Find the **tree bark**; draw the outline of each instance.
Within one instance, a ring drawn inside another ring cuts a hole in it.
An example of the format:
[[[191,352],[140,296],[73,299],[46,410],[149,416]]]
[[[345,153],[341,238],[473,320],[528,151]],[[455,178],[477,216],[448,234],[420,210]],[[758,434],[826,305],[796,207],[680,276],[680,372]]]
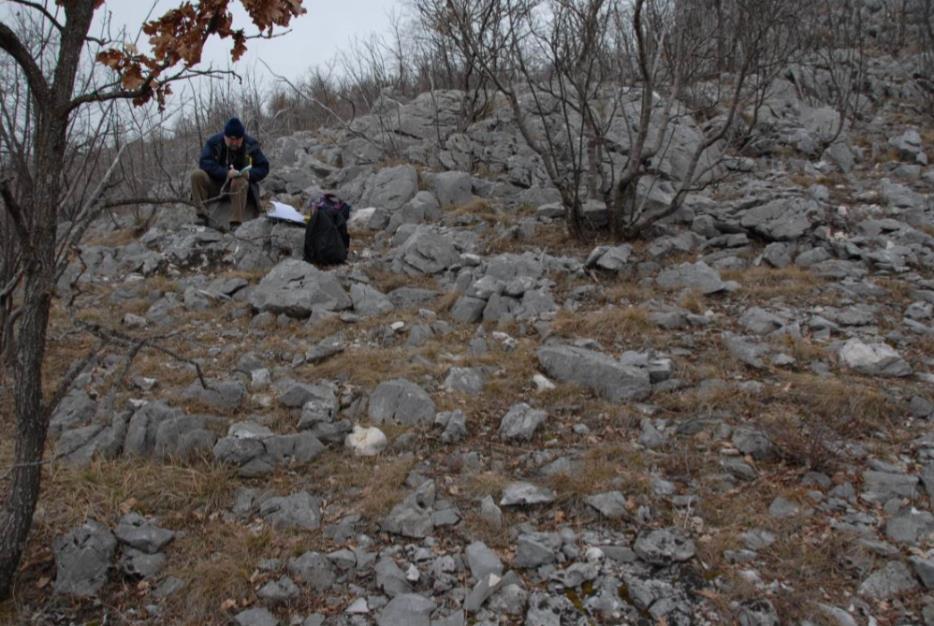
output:
[[[46,347],[46,336],[56,273],[56,243],[59,204],[64,183],[64,161],[70,112],[70,104],[83,44],[94,13],[94,0],[76,0],[65,5],[67,24],[62,34],[52,86],[47,90],[32,90],[37,112],[32,188],[24,190],[21,208],[29,215],[27,240],[23,242],[26,251],[21,315],[12,350],[16,431],[14,465],[10,473],[10,485],[0,510],[0,601],[10,596],[16,571],[26,545],[40,491],[43,459],[51,409],[43,404],[43,364]]]

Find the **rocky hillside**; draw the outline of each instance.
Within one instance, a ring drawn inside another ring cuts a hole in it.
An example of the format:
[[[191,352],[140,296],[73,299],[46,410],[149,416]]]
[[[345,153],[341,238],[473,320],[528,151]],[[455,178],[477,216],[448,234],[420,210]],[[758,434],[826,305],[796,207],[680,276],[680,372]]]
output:
[[[352,257],[346,266],[318,269],[301,261],[303,229],[260,218],[229,232],[196,226],[191,208],[167,207],[142,232],[130,218],[102,221],[90,233],[63,281],[50,338],[50,381],[102,340],[105,346],[54,416],[45,488],[14,600],[0,609],[3,623],[454,626],[464,624],[720,624],[933,625],[934,579],[934,201],[934,124],[910,111],[919,89],[899,64],[882,59],[872,73],[873,114],[822,151],[839,118],[795,71],[775,84],[760,131],[743,153],[710,154],[722,163],[716,180],[642,240],[578,242],[566,236],[558,197],[503,106],[461,130],[459,91],[435,92],[406,103],[385,98],[373,114],[341,129],[285,137],[267,147],[274,167],[265,191],[296,206],[324,188],[354,203]],[[676,125],[654,190],[664,202],[699,136],[693,121]],[[9,404],[5,402],[0,460],[12,456]],[[606,220],[606,207],[591,201],[585,215],[594,224]]]

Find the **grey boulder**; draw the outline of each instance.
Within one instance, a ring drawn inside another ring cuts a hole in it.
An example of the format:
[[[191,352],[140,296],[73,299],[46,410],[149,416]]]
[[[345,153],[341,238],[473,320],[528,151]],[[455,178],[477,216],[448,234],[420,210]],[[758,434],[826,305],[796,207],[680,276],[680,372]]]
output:
[[[53,586],[56,593],[83,597],[94,596],[106,581],[117,544],[117,540],[108,528],[93,520],[89,520],[81,526],[74,529],[53,543],[56,565],[56,579]]]
[[[651,393],[650,375],[646,369],[623,364],[604,354],[583,348],[564,345],[542,346],[538,352],[539,362],[548,375],[564,382],[572,382],[593,391],[611,401],[640,400],[648,397]]]
[[[350,308],[353,303],[334,273],[322,271],[299,259],[286,259],[273,268],[250,293],[249,300],[254,309],[297,318],[306,318],[315,310],[338,311]]]
[[[114,531],[116,538],[121,542],[145,553],[152,554],[159,552],[174,539],[175,535],[173,531],[157,527],[153,522],[136,513],[128,513],[120,521]]]
[[[912,372],[911,366],[892,348],[884,343],[877,343],[867,344],[858,339],[854,338],[846,342],[839,352],[840,359],[845,366],[860,373],[873,376],[892,377],[903,377],[910,376]]]
[[[389,602],[377,616],[377,626],[431,626],[431,614],[436,608],[435,602],[418,594],[407,593],[398,595]]]
[[[676,267],[662,271],[656,279],[656,283],[664,289],[693,289],[704,295],[708,295],[719,292],[735,290],[738,286],[733,282],[724,282],[721,278],[719,272],[702,261],[694,263],[684,263]]]
[[[554,501],[556,496],[552,490],[526,482],[520,481],[508,484],[503,490],[503,494],[499,503],[502,506],[533,505],[550,503]]]
[[[633,549],[642,560],[655,565],[668,565],[674,562],[681,562],[689,560],[696,554],[695,543],[678,528],[665,528],[641,533],[637,538],[634,544]]]
[[[545,411],[538,409],[534,409],[524,402],[512,406],[508,412],[502,418],[499,430],[500,438],[507,441],[514,440],[520,440],[527,441],[531,439],[537,429],[545,420],[547,416]]]
[[[274,527],[279,529],[296,528],[311,530],[319,528],[321,519],[320,502],[306,491],[302,491],[289,496],[269,498],[260,505],[259,514]]]
[[[916,591],[918,584],[908,567],[900,561],[891,561],[873,573],[859,586],[859,594],[877,600],[884,600],[894,596]]]
[[[392,422],[407,425],[430,424],[434,419],[436,410],[435,405],[430,396],[420,387],[409,381],[402,379],[395,379],[380,384],[369,398],[369,417],[376,423]]]

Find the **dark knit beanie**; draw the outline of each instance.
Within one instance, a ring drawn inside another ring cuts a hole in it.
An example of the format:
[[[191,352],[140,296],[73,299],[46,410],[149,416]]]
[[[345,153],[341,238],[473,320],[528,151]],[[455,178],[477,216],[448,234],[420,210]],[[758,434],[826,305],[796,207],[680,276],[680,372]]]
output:
[[[228,137],[237,138],[243,137],[245,133],[245,129],[243,124],[238,118],[234,117],[227,122],[224,128],[224,135]]]

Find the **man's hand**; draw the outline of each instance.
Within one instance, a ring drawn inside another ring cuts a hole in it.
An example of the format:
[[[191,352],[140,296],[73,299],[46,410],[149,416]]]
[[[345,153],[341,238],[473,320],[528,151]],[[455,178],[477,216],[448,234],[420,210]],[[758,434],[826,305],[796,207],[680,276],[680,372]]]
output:
[[[227,176],[228,180],[231,180],[240,177],[240,172],[234,168],[232,167],[227,171]]]

